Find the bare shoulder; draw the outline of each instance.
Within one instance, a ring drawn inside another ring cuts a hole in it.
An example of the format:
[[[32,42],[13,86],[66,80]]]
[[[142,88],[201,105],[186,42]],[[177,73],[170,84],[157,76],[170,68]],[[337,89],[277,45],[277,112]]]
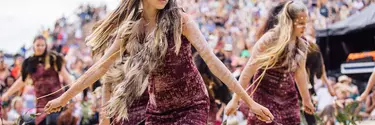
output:
[[[262,43],[266,43],[274,41],[276,33],[273,31],[269,31],[265,33],[258,41],[258,42]]]
[[[255,45],[257,49],[256,50],[260,52],[264,51],[266,48],[270,47],[272,43],[276,42],[275,37],[275,33],[273,31],[269,31],[267,32],[257,41]]]
[[[197,30],[196,24],[192,16],[186,13],[182,12],[181,13],[182,27],[182,31],[184,35],[190,34],[189,33],[194,31]]]
[[[183,25],[188,24],[188,21],[189,23],[192,19],[192,17],[188,14],[184,12],[180,12],[181,18],[182,19],[182,23]]]

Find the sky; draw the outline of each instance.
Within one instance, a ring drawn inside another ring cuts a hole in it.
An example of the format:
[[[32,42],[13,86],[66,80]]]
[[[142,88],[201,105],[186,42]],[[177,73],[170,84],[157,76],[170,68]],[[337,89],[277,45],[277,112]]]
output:
[[[30,46],[34,37],[41,29],[45,28],[49,28],[53,29],[53,26],[56,20],[64,15],[70,19],[74,19],[73,15],[75,10],[82,4],[91,4],[95,6],[106,4],[109,11],[114,9],[118,4],[119,0],[0,0],[0,49],[8,53],[13,53],[18,52],[23,45]]]

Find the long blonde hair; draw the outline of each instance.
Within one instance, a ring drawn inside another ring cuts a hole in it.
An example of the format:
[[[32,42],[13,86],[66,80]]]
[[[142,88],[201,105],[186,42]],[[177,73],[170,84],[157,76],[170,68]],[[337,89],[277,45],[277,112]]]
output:
[[[283,61],[281,65],[288,65],[288,71],[295,70],[298,62],[294,61],[289,61],[290,59],[295,58],[299,61],[305,55],[307,48],[305,43],[298,42],[298,46],[302,48],[301,50],[297,47],[299,54],[294,58],[292,53],[288,51],[293,51],[293,47],[287,46],[294,43],[291,43],[293,30],[294,21],[296,18],[298,13],[303,12],[308,12],[306,7],[302,2],[288,1],[284,6],[281,12],[278,16],[278,24],[272,30],[268,31],[273,33],[265,33],[268,35],[262,37],[261,40],[265,40],[264,37],[269,37],[265,42],[276,41],[271,44],[267,43],[264,51],[257,53],[251,61],[250,64],[259,64],[261,69],[263,70],[259,77],[255,79],[253,83],[248,89],[253,87],[252,86],[256,84],[255,88],[253,90],[250,95],[251,96],[253,95],[263,78],[267,70],[275,67],[281,61]],[[262,49],[264,48],[259,48]]]
[[[182,21],[179,8],[177,6],[176,0],[169,0],[165,8],[158,11],[156,22],[156,28],[150,35],[146,35],[143,26],[141,22],[143,9],[142,8],[142,0],[122,0],[118,8],[111,13],[93,32],[88,39],[87,45],[92,47],[92,50],[96,53],[92,56],[96,56],[104,51],[103,47],[108,47],[107,42],[112,42],[113,37],[120,37],[122,41],[120,49],[121,56],[120,63],[114,64],[106,74],[104,79],[107,79],[105,83],[115,83],[113,89],[112,97],[104,107],[109,117],[114,117],[118,120],[129,117],[128,116],[127,110],[136,98],[142,95],[148,85],[148,76],[153,70],[164,63],[163,60],[167,50],[169,37],[173,37],[175,48],[175,52],[177,55],[181,46],[182,25]],[[121,34],[116,32],[121,28],[124,28]],[[117,36],[113,34],[119,34],[122,36]]]
[[[276,42],[276,43],[268,47],[264,50],[264,52],[258,54],[252,61],[252,63],[256,63],[261,65],[262,69],[266,67],[270,68],[274,67],[279,60],[284,56],[285,49],[288,44],[292,38],[293,27],[293,23],[296,17],[299,12],[307,12],[307,8],[306,7],[303,3],[299,2],[288,1],[285,5],[283,9],[279,15],[278,18],[279,21],[275,28],[270,31],[275,33],[272,34],[272,39],[277,41]]]

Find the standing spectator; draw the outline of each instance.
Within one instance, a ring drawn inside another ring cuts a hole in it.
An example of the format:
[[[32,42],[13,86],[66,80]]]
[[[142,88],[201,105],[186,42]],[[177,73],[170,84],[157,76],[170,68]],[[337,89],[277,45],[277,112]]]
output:
[[[9,70],[6,64],[5,65],[5,61],[4,58],[0,58],[0,83],[1,81],[4,82],[5,80],[10,74]]]
[[[22,63],[24,59],[20,54],[16,54],[14,57],[14,63],[11,67],[11,74],[14,78],[18,78],[20,75],[22,64]]]

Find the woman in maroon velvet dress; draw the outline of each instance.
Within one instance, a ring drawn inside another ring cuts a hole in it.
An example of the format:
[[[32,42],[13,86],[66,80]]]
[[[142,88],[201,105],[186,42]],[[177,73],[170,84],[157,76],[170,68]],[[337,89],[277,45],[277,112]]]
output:
[[[105,107],[105,111],[109,116],[117,119],[128,118],[128,109],[135,100],[141,96],[148,88],[149,98],[147,107],[145,124],[166,125],[183,124],[206,125],[207,121],[209,106],[209,101],[206,88],[200,75],[192,60],[191,49],[191,44],[195,47],[207,64],[211,71],[236,93],[250,106],[251,111],[260,116],[264,121],[271,122],[273,117],[269,110],[255,102],[247,95],[245,90],[238,84],[229,71],[214,54],[201,33],[198,26],[193,19],[184,13],[178,8],[176,0],[123,0],[120,5],[93,33],[88,44],[93,47],[102,45],[109,39],[112,34],[116,34],[115,41],[101,59],[83,75],[76,82],[70,89],[58,98],[51,101],[45,107],[47,112],[52,112],[57,111],[69,101],[73,97],[85,88],[97,80],[106,73],[112,64],[116,63],[123,63],[124,78],[120,76],[115,78],[123,79],[121,83],[110,86],[114,87],[112,96]],[[119,26],[118,31],[113,26]]]
[[[249,61],[240,77],[240,82],[243,87],[246,87],[252,76],[254,75],[254,82],[250,88],[253,99],[266,107],[270,109],[275,118],[272,124],[277,125],[296,125],[300,123],[300,110],[298,100],[298,93],[294,83],[296,82],[302,98],[302,103],[306,112],[310,114],[314,113],[314,107],[311,102],[307,87],[308,80],[305,67],[307,48],[307,42],[300,38],[303,34],[307,19],[307,10],[303,3],[294,1],[288,1],[279,15],[278,24],[273,29],[264,34],[256,44],[253,49],[252,56]],[[228,115],[234,113],[236,110],[238,99],[235,95],[231,102],[227,105],[226,110]],[[257,119],[258,115],[250,113],[249,115],[247,124],[252,125],[261,125],[265,123]]]
[[[146,117],[146,111],[149,98],[149,94],[146,90],[140,97],[134,100],[134,101],[131,105],[128,110],[128,119],[123,119],[119,120],[111,119],[107,118],[103,111],[101,111],[102,115],[99,115],[100,119],[100,124],[106,125],[111,123],[111,122],[116,125],[143,125],[145,121]],[[103,90],[103,94],[101,95],[102,105],[106,104],[109,100],[110,100],[113,89],[114,88],[110,86],[114,86],[122,82],[125,73],[123,69],[122,68],[124,64],[122,63],[116,63],[111,66],[111,67],[102,78],[101,81]],[[95,62],[99,60],[105,53],[114,42],[115,38],[114,39],[115,35],[111,35],[109,39],[105,44],[98,46],[90,46],[93,48],[92,51],[92,56]],[[93,27],[93,31],[97,28],[102,24],[104,20],[99,20]],[[92,37],[88,37],[89,40]]]
[[[112,119],[114,124],[115,125],[143,125],[145,124],[146,116],[146,111],[149,98],[149,95],[147,91],[145,91],[144,94],[134,101],[130,107],[129,106],[128,112],[129,114],[128,119],[124,119],[119,121]],[[102,123],[103,125],[103,122]]]
[[[31,79],[35,88],[36,97],[38,98],[42,96],[50,94],[57,91],[56,93],[41,99],[37,100],[36,108],[38,116],[35,119],[35,124],[40,125],[49,125],[56,124],[57,116],[58,118],[59,113],[55,113],[47,115],[42,108],[47,104],[47,102],[56,98],[63,94],[63,90],[59,91],[58,90],[62,88],[63,84],[59,81],[59,75],[62,75],[66,83],[70,84],[71,82],[70,75],[64,67],[64,60],[62,56],[56,53],[47,51],[47,46],[46,39],[42,36],[37,36],[35,39],[33,44],[34,48],[34,56],[29,57],[24,61],[22,65],[21,76],[9,89],[2,97],[2,100],[8,100],[8,97],[16,92],[26,85],[26,80]]]

